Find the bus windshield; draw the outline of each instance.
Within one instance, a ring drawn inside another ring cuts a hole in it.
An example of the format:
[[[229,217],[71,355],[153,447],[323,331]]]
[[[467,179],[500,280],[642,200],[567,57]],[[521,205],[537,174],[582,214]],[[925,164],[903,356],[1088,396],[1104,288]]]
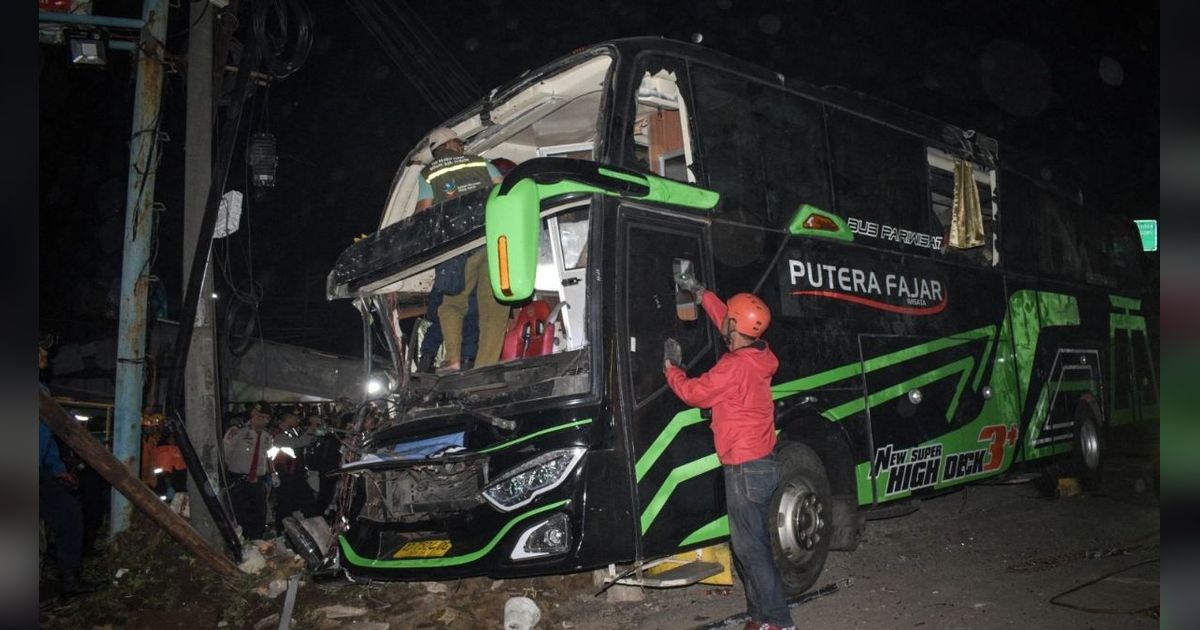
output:
[[[420,347],[437,319],[437,309],[428,305],[436,269],[483,246],[483,212],[488,191],[464,194],[415,214],[422,168],[433,159],[423,142],[411,151],[396,175],[378,231],[342,254],[329,279],[329,297],[361,297],[375,313],[374,321],[382,328],[392,359],[390,367],[407,392],[420,396],[421,407],[464,402],[492,405],[588,392],[591,364],[585,325],[590,207],[587,199],[578,199],[543,209],[534,293],[530,299],[512,303],[499,365],[469,369],[439,378],[410,376],[419,371]],[[466,152],[486,158],[499,169],[507,159],[509,168],[535,157],[561,157],[592,160],[602,120],[601,113],[612,56],[602,48],[593,54],[575,55],[569,64],[551,64],[545,70],[500,89],[481,104],[445,124],[463,140]],[[469,321],[464,327],[464,358],[468,358],[478,325]],[[429,342],[437,353],[433,366],[441,364],[443,352]],[[475,356],[475,364],[488,363]]]

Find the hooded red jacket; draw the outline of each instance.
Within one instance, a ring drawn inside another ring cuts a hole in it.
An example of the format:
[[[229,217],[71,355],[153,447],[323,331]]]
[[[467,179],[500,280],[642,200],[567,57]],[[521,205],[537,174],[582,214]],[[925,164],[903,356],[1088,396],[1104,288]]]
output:
[[[771,379],[778,367],[778,360],[764,340],[760,340],[751,345],[724,354],[710,370],[697,378],[689,378],[681,368],[672,365],[666,371],[667,382],[674,393],[687,405],[712,409],[711,425],[718,457],[722,464],[734,465],[761,458],[772,452],[776,443],[773,403],[770,390]],[[719,328],[725,317],[727,309],[724,303],[710,291],[705,291],[702,298],[702,304],[712,323]]]

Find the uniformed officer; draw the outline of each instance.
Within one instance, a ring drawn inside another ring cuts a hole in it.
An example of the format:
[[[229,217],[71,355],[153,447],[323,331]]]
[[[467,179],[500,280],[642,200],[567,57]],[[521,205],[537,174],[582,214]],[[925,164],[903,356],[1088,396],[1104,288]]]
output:
[[[249,422],[245,425],[233,427],[224,435],[224,447],[228,464],[230,496],[236,519],[241,526],[243,538],[249,540],[262,538],[266,523],[268,485],[272,477],[272,466],[267,452],[273,445],[272,435],[266,428],[271,415],[267,404],[259,402],[250,409]]]

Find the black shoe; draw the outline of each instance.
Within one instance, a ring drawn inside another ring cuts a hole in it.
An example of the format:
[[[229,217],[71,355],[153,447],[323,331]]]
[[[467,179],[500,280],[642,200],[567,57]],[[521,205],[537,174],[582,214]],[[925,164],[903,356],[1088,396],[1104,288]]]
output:
[[[79,570],[74,570],[63,575],[59,585],[59,593],[61,598],[66,599],[74,596],[86,594],[94,592],[98,590],[99,586],[93,583],[84,580],[81,576]]]
[[[434,373],[434,354],[430,354],[422,355],[418,361],[417,368],[418,373]]]

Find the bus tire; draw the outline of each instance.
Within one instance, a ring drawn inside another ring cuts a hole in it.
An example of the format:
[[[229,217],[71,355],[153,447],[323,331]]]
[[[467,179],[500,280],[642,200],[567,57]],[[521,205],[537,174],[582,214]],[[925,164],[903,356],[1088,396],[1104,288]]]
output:
[[[1072,455],[1072,468],[1085,490],[1096,490],[1100,484],[1103,459],[1104,442],[1096,412],[1089,402],[1082,400],[1075,415],[1075,425],[1074,448]]]
[[[804,593],[815,583],[823,569],[832,535],[831,489],[825,469],[818,455],[806,445],[793,442],[781,442],[776,452],[779,463],[779,482],[770,504],[769,519],[772,531],[772,545],[777,566],[787,596],[794,596]]]

